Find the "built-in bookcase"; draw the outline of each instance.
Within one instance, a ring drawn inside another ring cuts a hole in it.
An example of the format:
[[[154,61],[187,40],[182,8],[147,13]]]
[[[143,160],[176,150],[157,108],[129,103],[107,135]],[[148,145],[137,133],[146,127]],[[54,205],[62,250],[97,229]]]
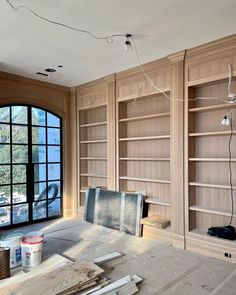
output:
[[[226,97],[227,93],[227,81],[222,80],[213,82],[213,84],[189,88],[189,98],[200,97],[209,97],[213,99],[205,100],[189,101],[189,108],[188,112],[189,120],[188,138],[189,144],[189,202],[189,209],[190,213],[189,224],[189,230],[196,232],[206,232],[208,227],[213,226],[228,225],[231,212],[230,188],[229,181],[229,154],[228,150],[230,131],[230,126],[225,126],[221,124],[224,114],[229,111],[232,112],[233,120],[233,128],[236,132],[236,105],[225,104],[213,97]],[[232,141],[232,171],[236,172],[236,150],[234,147],[236,143],[236,138],[233,134]],[[233,172],[232,182],[236,185],[236,173]],[[236,226],[236,220],[234,217],[232,225]],[[235,80],[232,84],[236,86]]]
[[[114,82],[112,76],[109,78],[105,78],[77,87],[78,117],[79,124],[78,129],[78,143],[79,169],[78,173],[79,191],[80,189],[79,202],[81,206],[83,206],[86,188],[93,187],[114,188],[113,183],[115,182],[114,178],[115,174],[111,172],[111,168],[115,172],[115,145],[113,145],[114,140],[112,138],[115,133],[115,128],[113,128],[114,112],[115,101],[114,100]]]
[[[171,205],[170,194],[170,102],[160,93],[155,95],[148,95],[144,97],[118,102],[119,126],[119,189],[123,191],[142,191],[147,198],[146,200],[149,204],[149,208],[148,212],[149,216],[158,214],[171,217],[170,209]]]
[[[107,105],[103,106],[97,107],[85,110],[80,110],[80,126],[79,124],[80,132],[80,182],[81,184],[80,191],[83,197],[85,190],[88,187],[101,186],[107,188]]]
[[[220,123],[227,112],[232,113],[233,121],[233,133],[231,145],[232,157],[232,180],[234,192],[234,214],[232,225],[236,227],[236,114],[236,104],[228,104],[216,98],[226,98],[228,93],[228,63],[233,65],[235,60],[235,50],[229,50],[224,52],[224,46],[215,55],[196,60],[195,52],[189,54],[186,65],[186,75],[185,128],[186,141],[185,170],[186,230],[186,248],[227,260],[236,261],[236,242],[212,237],[207,235],[208,228],[214,226],[224,226],[229,224],[231,212],[231,207],[229,161],[229,148],[230,126],[225,126]],[[232,92],[236,93],[236,80],[234,76],[231,88]],[[208,99],[201,99],[193,100],[196,98],[210,98]],[[209,52],[212,50],[209,45]]]

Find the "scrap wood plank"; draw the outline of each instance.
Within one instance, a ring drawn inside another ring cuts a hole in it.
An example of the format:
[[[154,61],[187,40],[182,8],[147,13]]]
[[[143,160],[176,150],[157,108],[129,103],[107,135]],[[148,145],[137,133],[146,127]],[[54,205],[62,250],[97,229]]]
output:
[[[124,255],[123,254],[118,252],[115,252],[102,256],[94,258],[93,261],[94,263],[99,265],[105,263],[106,263],[112,260],[120,257]]]
[[[95,279],[104,272],[102,269],[92,262],[88,261],[79,261],[81,262],[76,262],[69,265],[63,266],[57,269],[43,275],[36,276],[33,280],[29,279],[26,281],[12,285],[6,287],[0,288],[0,294],[3,295],[56,295],[61,294],[71,288],[75,286],[82,288],[84,285],[88,284]]]
[[[53,270],[66,265],[72,264],[72,262],[66,258],[58,254],[54,254],[49,257],[48,257],[39,265],[33,268],[28,270],[28,272],[25,272],[21,267],[20,271],[9,278],[0,281],[0,288],[3,287],[18,283],[22,283],[22,282],[39,275],[42,275]]]
[[[160,229],[164,229],[169,226],[170,226],[171,222],[169,218],[167,217],[162,216],[158,215],[154,215],[152,216],[151,216],[141,219],[141,223],[144,225],[155,227]]]

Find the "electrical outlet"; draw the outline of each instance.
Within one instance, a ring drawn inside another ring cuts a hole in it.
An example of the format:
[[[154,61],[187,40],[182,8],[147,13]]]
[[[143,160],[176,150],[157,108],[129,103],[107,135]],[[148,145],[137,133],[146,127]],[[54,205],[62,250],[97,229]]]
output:
[[[229,253],[225,252],[224,255],[226,257],[231,258],[232,257],[231,253]]]

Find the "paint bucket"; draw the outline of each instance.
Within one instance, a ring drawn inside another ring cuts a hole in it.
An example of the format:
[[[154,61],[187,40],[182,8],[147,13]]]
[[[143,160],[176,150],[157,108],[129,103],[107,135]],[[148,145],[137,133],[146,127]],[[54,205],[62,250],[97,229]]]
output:
[[[24,237],[26,238],[39,237],[44,238],[44,233],[40,231],[30,231],[32,232],[28,232]]]
[[[42,257],[43,238],[41,237],[29,237],[24,239],[23,239],[21,243],[22,259],[22,266],[25,267],[33,267],[41,263]]]
[[[15,231],[8,234],[2,235],[0,239],[0,247],[6,248],[10,248],[10,268],[14,268],[20,266],[21,264],[21,242],[23,238],[23,234],[19,231]]]
[[[0,280],[5,279],[10,277],[10,248],[4,248],[0,247]]]

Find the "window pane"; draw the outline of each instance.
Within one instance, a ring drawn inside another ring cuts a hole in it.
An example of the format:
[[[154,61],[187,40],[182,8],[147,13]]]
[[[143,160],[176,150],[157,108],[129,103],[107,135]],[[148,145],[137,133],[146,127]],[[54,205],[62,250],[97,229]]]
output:
[[[46,142],[46,129],[43,127],[32,127],[32,143],[35,144],[45,144]]]
[[[39,219],[46,218],[46,201],[41,201],[37,202],[34,202],[33,205],[33,219],[35,220]]]
[[[11,183],[11,179],[10,166],[8,165],[0,165],[0,185],[6,184],[10,184]]]
[[[60,164],[48,164],[48,180],[59,179],[60,179]]]
[[[29,123],[28,122],[27,107],[23,106],[13,106],[11,107],[12,111],[12,123],[25,124]]]
[[[12,203],[11,202],[11,187],[9,186],[0,186],[0,206],[8,204]]]
[[[57,181],[53,182],[48,182],[48,198],[55,198],[60,197],[60,181]]]
[[[45,126],[46,122],[46,112],[43,110],[36,108],[32,108],[32,125],[36,125]]]
[[[60,127],[60,119],[56,116],[50,113],[47,113],[47,126],[56,127]]]
[[[26,165],[13,165],[12,168],[12,173],[13,183],[26,183]]]
[[[49,217],[54,216],[60,215],[61,211],[60,208],[61,210],[60,205],[60,199],[52,199],[48,201],[48,215]]]
[[[10,146],[8,145],[4,145],[0,144],[0,164],[5,164],[10,163]]]
[[[24,144],[28,143],[28,127],[24,126],[22,126],[12,125],[12,143],[19,143],[17,144],[24,143]]]
[[[10,207],[0,207],[0,226],[5,226],[10,225]]]
[[[54,144],[59,145],[60,143],[60,129],[54,128],[49,128],[47,129],[48,133],[48,137],[47,142],[49,144]]]
[[[0,122],[4,122],[9,123],[10,121],[10,107],[1,107],[0,110]]]
[[[4,124],[0,124],[0,143],[10,143],[10,125]]]
[[[12,162],[15,163],[28,163],[28,146],[22,145],[13,145],[12,148],[13,149],[12,152]]]
[[[12,186],[13,192],[13,203],[19,203],[26,202],[27,200],[27,193],[26,184],[23,184],[19,185],[14,185]]]
[[[34,199],[35,201],[40,200],[46,199],[46,182],[42,182],[38,183],[35,183],[34,186]]]
[[[60,162],[60,147],[58,146],[49,146],[48,149],[48,162]]]
[[[46,165],[44,164],[35,164],[34,167],[34,181],[38,181],[37,182],[46,180]]]
[[[17,205],[13,206],[13,223],[15,224],[29,221],[29,211],[28,204],[20,204],[22,205]]]
[[[33,146],[32,149],[32,157],[33,163],[37,163],[46,162],[46,147],[44,146]]]

